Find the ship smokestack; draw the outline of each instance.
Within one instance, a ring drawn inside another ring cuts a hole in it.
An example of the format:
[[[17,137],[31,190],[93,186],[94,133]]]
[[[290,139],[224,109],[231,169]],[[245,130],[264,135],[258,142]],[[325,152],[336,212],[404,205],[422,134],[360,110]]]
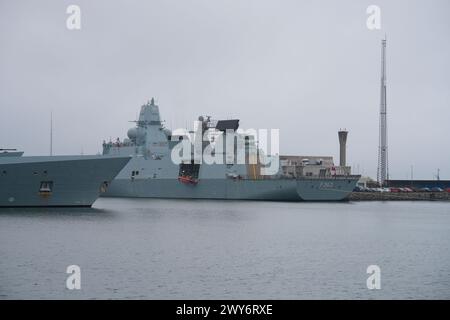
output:
[[[338,133],[340,148],[340,166],[342,167],[346,166],[346,144],[348,132],[344,129],[345,130],[340,130]]]

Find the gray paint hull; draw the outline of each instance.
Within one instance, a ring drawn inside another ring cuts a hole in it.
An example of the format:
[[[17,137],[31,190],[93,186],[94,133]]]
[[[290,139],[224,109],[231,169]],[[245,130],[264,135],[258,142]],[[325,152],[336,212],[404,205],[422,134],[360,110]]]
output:
[[[290,201],[337,201],[346,199],[356,184],[360,176],[340,175],[326,174],[327,170],[314,176],[299,174],[294,175],[299,179],[284,174],[278,156],[270,156],[258,148],[257,136],[236,132],[240,120],[219,120],[214,126],[209,117],[200,117],[195,130],[191,134],[170,131],[162,125],[159,111],[159,107],[152,101],[142,106],[136,126],[127,131],[128,138],[121,142],[119,138],[115,142],[103,143],[103,155],[116,154],[131,155],[132,159],[113,181],[105,196],[120,197],[171,198],[198,199],[228,199]],[[198,136],[209,137],[198,144]],[[194,184],[181,183],[179,179],[189,182]]]
[[[54,156],[52,157],[34,157],[0,158],[0,207],[41,207],[64,206],[77,206],[90,207],[99,196],[104,182],[110,183],[131,158],[127,157],[83,156]],[[51,193],[47,194],[40,192],[41,181],[52,181],[53,185]]]
[[[195,185],[184,184],[175,179],[116,179],[111,184],[106,193],[101,196],[109,197],[136,197],[159,198],[205,199],[263,200],[280,201],[336,201],[345,200],[356,185],[357,179],[353,178],[341,179],[271,179],[261,180],[235,179],[205,179],[201,180]]]

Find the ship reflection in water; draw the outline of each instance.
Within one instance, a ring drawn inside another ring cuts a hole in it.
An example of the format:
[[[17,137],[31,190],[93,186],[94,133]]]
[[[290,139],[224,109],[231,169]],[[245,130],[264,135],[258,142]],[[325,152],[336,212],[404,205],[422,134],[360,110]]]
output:
[[[94,204],[94,208],[16,209],[0,209],[0,299],[24,298],[99,299],[105,298],[162,299],[273,299],[364,298],[374,299],[427,298],[450,299],[450,254],[448,248],[450,241],[450,206],[445,202],[370,202],[326,203],[250,201],[135,199],[101,198]],[[77,264],[81,270],[81,290],[66,290],[66,267]],[[368,265],[378,265],[381,270],[381,290],[368,290],[366,286]]]

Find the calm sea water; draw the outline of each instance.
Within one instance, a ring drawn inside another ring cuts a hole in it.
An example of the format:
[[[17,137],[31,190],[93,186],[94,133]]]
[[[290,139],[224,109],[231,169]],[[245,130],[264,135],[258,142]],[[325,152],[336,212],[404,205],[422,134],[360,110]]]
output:
[[[0,298],[63,299],[294,299],[378,299],[425,298],[450,299],[450,202],[370,202],[348,203],[289,203],[238,201],[202,201],[102,198],[97,201],[92,209],[0,209]],[[81,290],[66,290],[66,267],[75,264],[81,267]],[[381,269],[381,290],[368,290],[366,284],[368,265],[378,265]]]

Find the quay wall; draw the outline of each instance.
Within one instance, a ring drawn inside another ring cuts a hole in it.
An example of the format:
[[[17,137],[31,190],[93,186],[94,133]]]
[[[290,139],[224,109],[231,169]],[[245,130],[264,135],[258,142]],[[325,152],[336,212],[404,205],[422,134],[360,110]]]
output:
[[[450,200],[450,192],[398,192],[400,193],[392,192],[352,192],[349,196],[349,201],[419,201],[442,200]]]

